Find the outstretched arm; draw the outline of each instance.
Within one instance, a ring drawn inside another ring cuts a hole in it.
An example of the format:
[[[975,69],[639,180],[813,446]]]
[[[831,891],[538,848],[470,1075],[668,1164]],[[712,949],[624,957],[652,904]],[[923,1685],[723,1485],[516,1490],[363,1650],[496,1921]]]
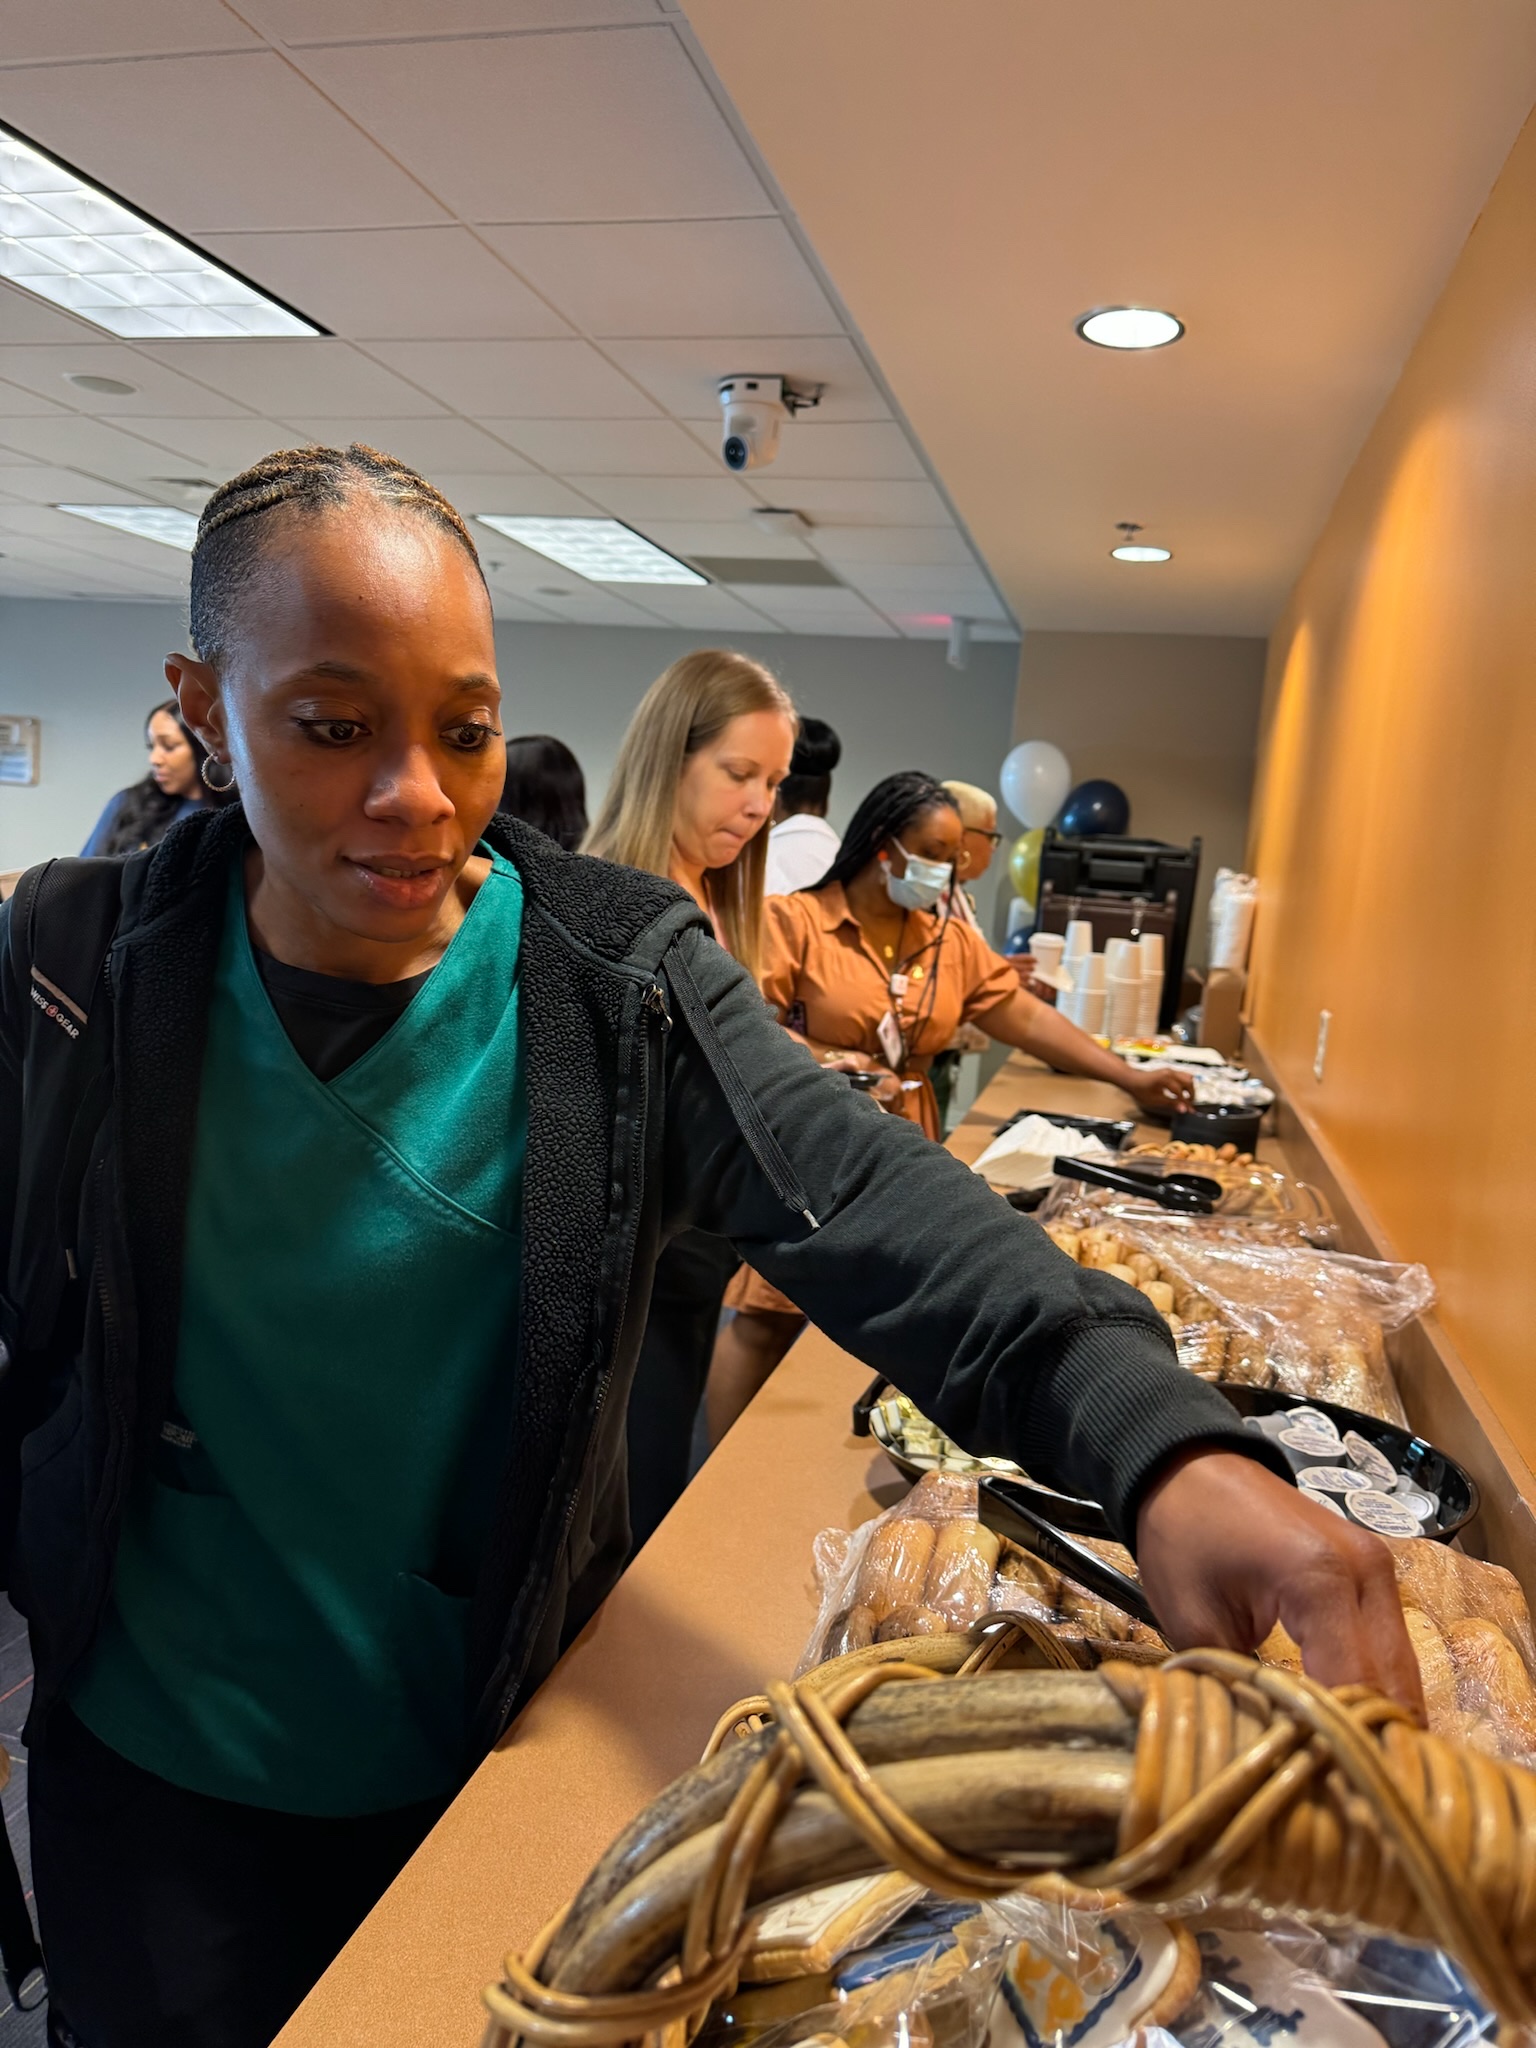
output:
[[[1099,1500],[1117,1534],[1142,1556],[1148,1594],[1174,1640],[1252,1649],[1283,1618],[1319,1677],[1377,1683],[1417,1707],[1415,1669],[1397,1603],[1384,1597],[1392,1569],[1384,1547],[1300,1499],[1272,1446],[1244,1429],[1221,1395],[1178,1367],[1166,1327],[1143,1297],[1114,1277],[1075,1266],[1038,1229],[906,1121],[885,1116],[817,1064],[773,1022],[749,978],[721,952],[686,934],[679,944],[715,1036],[764,1118],[796,1184],[785,1198],[748,1146],[709,1062],[675,1004],[668,1058],[666,1169],[668,1207],[675,1217],[734,1240],[748,1261],[841,1345],[900,1384],[942,1428],[977,1454],[1009,1456],[1049,1484]]]

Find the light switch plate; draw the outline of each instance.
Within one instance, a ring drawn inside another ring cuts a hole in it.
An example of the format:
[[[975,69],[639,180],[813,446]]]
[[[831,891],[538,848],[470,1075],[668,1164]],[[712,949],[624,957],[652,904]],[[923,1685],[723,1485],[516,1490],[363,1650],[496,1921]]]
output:
[[[1325,1009],[1320,1011],[1313,1067],[1314,1078],[1319,1083],[1323,1082],[1329,1034],[1332,1018],[1332,1011]]]

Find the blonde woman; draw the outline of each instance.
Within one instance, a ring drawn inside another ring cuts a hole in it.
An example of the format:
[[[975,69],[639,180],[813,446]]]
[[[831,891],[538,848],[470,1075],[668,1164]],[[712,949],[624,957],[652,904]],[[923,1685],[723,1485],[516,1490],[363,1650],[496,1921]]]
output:
[[[756,976],[760,963],[767,831],[778,787],[788,773],[797,730],[792,700],[768,670],[740,653],[707,649],[679,659],[653,683],[629,724],[600,813],[585,842],[584,852],[673,879],[709,914],[718,942]],[[708,1371],[724,1290],[739,1261],[728,1241],[689,1228],[668,1242],[657,1263],[650,1310],[630,1400],[628,1451],[631,1535],[636,1548],[645,1541],[687,1484],[692,1431]]]

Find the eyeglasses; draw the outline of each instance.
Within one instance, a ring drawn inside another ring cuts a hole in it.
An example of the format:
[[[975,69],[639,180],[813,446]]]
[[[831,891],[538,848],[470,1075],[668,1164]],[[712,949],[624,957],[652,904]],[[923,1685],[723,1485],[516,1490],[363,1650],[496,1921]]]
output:
[[[994,850],[1004,842],[1006,834],[999,830],[985,830],[981,828],[965,828],[967,836],[974,836],[982,838],[989,842]]]

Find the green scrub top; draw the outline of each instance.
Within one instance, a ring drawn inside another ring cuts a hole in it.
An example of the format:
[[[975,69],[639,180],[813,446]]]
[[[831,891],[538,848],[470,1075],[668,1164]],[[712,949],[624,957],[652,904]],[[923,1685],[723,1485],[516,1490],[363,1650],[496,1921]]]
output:
[[[142,1767],[195,1792],[288,1812],[343,1816],[383,1810],[452,1792],[466,1769],[468,1600],[507,1446],[512,1402],[526,1114],[516,986],[523,896],[517,870],[496,854],[491,871],[435,970],[383,1039],[327,1085],[307,1069],[275,1014],[252,957],[240,874],[235,875],[210,1011],[187,1219],[174,1415],[127,1508],[109,1617],[70,1704],[100,1740]]]

